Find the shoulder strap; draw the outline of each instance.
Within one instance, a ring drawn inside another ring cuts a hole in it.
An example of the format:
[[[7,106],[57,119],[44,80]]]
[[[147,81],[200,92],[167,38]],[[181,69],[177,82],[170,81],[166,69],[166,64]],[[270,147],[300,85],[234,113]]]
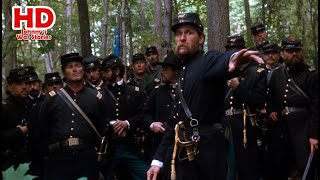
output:
[[[102,138],[100,134],[95,127],[92,122],[87,116],[75,102],[74,104],[74,102],[68,93],[62,88],[61,89],[57,91],[57,93],[70,108],[73,111],[79,116],[83,118],[82,119],[86,120],[96,133],[99,137],[100,139]]]
[[[185,113],[190,120],[193,119],[192,116],[192,114],[189,108],[188,109],[188,105],[187,105],[185,100],[181,91],[180,78],[179,80],[178,87],[177,85],[179,95],[181,102],[183,108]]]
[[[225,102],[231,93],[232,91],[232,88],[229,87],[229,88],[226,94],[225,95]]]
[[[116,98],[113,93],[109,90],[107,86],[103,87],[105,88],[111,97],[113,99],[115,103],[119,103],[118,102]]]
[[[139,82],[139,86],[141,91],[145,90],[148,85],[155,80],[151,77],[153,76],[150,76],[147,80],[143,79]],[[145,86],[140,86],[140,84],[143,84]]]
[[[283,68],[284,70],[284,72],[287,77],[287,78],[291,80],[293,85],[294,85],[295,88],[292,88],[290,85],[289,88],[290,86],[292,90],[293,90],[298,94],[299,94],[308,99],[310,98],[306,95],[306,94],[295,82],[289,75],[285,67]]]
[[[198,122],[199,124],[198,120],[193,118],[192,115],[192,114],[186,103],[186,102],[181,91],[180,78],[179,81],[177,88],[178,88],[179,97],[181,101],[181,103],[185,113],[187,116],[188,117],[190,126],[192,127],[193,133],[192,138],[191,136],[192,141],[198,142],[199,140],[200,142],[200,135],[198,131]]]

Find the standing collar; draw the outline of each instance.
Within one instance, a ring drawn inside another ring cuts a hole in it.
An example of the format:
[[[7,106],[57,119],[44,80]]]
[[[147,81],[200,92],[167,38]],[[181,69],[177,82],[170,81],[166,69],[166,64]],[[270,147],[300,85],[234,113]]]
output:
[[[124,83],[123,77],[121,80],[117,81],[117,82],[112,84],[112,86],[115,86],[116,84],[120,86]]]
[[[30,95],[28,95],[31,100],[34,100],[36,97],[38,99],[39,97],[40,99],[41,93],[42,95],[41,90],[38,95],[35,97],[34,97]]]

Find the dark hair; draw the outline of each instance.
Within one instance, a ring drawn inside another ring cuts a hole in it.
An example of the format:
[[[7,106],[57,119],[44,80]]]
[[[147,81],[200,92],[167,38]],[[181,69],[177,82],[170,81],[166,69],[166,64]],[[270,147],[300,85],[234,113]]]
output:
[[[118,68],[119,68],[120,72],[119,75],[121,78],[124,77],[125,70],[125,66],[122,64],[118,64],[116,65],[115,65],[110,68],[112,68],[112,72],[113,71]]]

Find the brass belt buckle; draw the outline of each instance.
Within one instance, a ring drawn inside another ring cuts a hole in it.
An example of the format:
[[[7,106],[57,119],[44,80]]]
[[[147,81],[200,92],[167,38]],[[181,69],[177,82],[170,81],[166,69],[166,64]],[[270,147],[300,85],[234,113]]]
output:
[[[70,138],[66,139],[68,140],[68,146],[80,145],[79,144],[79,138]]]

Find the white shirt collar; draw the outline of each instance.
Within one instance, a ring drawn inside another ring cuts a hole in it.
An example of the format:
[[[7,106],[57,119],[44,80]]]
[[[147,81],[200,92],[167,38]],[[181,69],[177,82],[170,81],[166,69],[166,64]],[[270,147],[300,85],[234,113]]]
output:
[[[112,86],[115,86],[115,84],[119,85],[119,86],[123,84],[124,82],[124,80],[122,78],[121,80],[116,82],[117,83],[112,84]]]

